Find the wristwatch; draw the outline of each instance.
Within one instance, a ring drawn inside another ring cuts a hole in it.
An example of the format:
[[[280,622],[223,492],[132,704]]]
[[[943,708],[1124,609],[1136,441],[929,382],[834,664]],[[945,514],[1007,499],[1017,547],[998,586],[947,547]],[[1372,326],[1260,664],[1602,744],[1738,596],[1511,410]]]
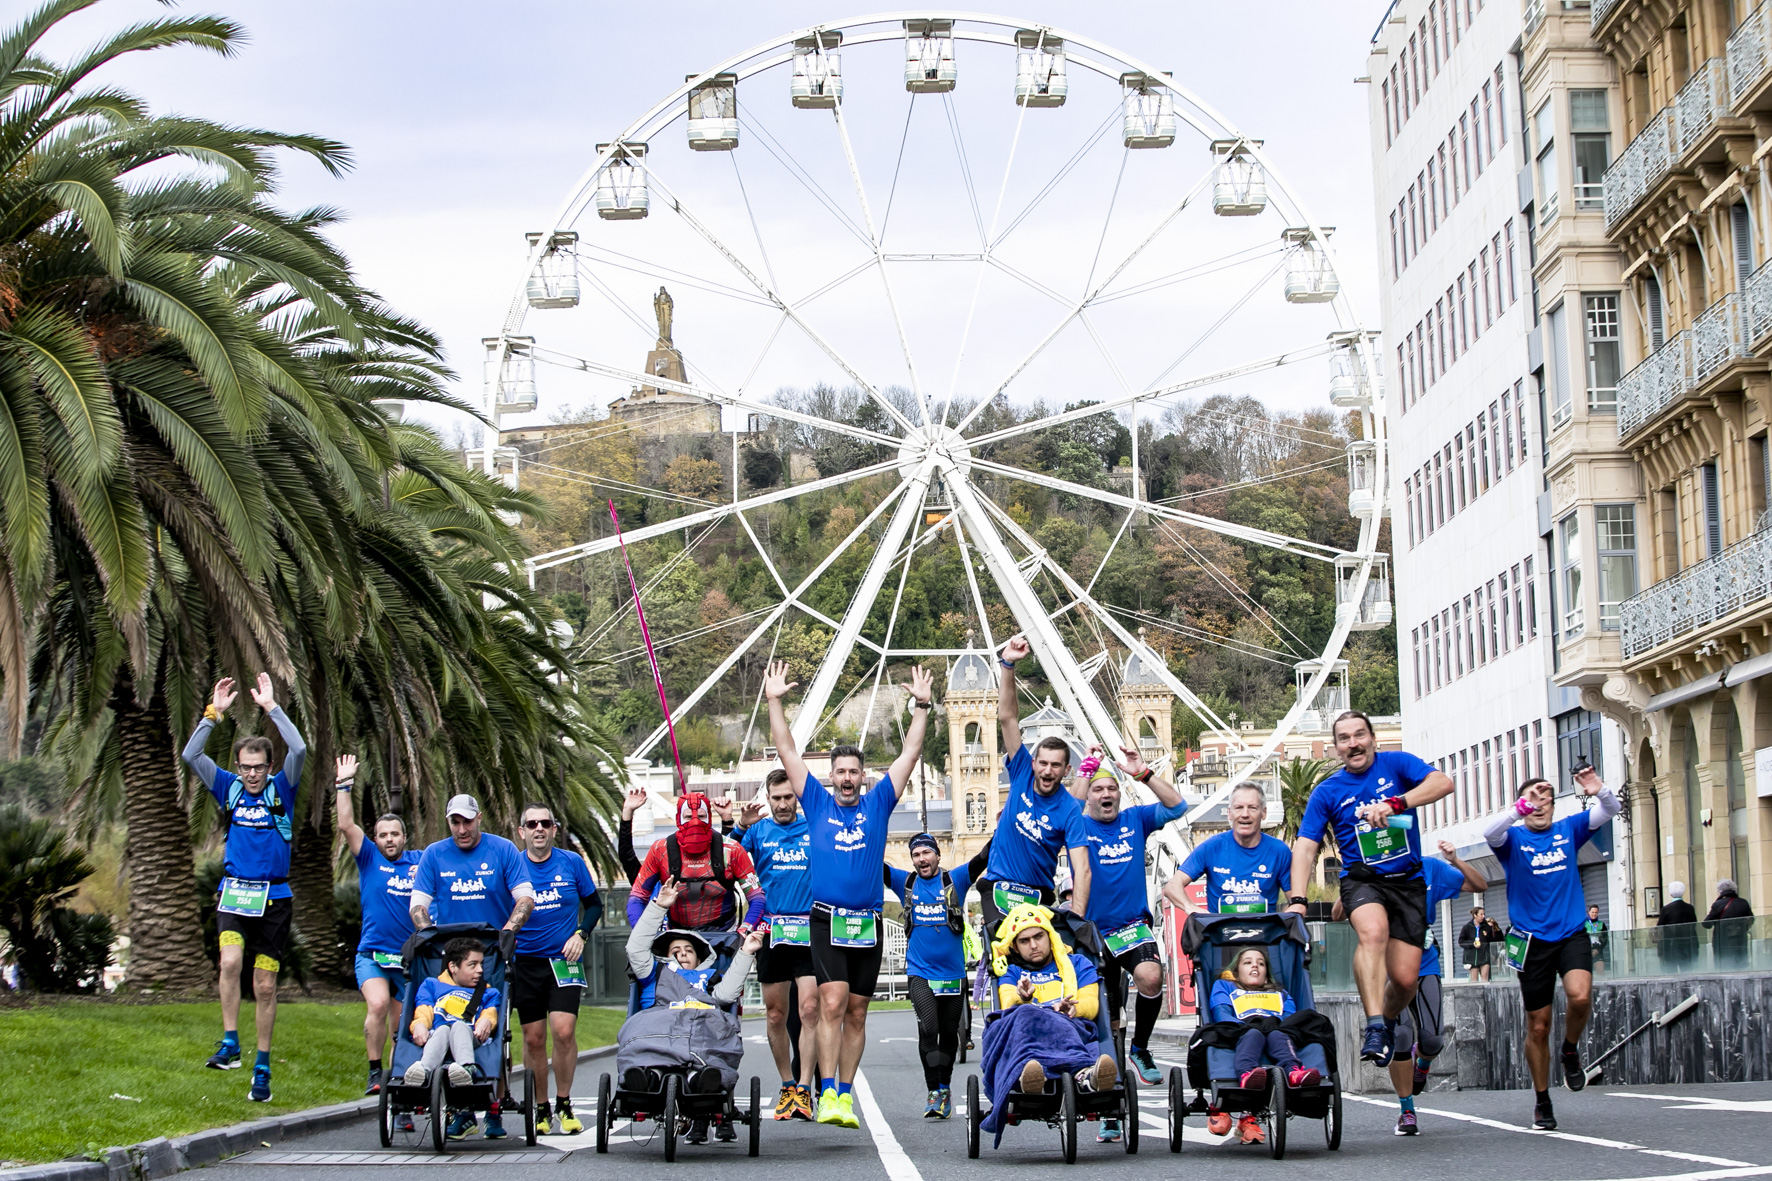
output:
[[[932,709],[933,705],[933,699],[925,701],[913,698],[912,707],[925,710]]]
[[[1292,895],[1288,897],[1288,905],[1308,905],[1308,897],[1301,895]]]

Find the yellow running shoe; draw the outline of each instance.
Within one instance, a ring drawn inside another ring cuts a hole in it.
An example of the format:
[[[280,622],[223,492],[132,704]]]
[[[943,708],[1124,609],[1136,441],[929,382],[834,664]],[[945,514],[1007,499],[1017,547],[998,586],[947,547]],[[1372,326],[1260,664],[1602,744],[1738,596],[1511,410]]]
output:
[[[582,1133],[584,1129],[584,1124],[574,1113],[569,1099],[562,1099],[556,1105],[560,1134],[565,1135],[576,1135]]]
[[[784,1084],[780,1090],[774,1112],[774,1119],[778,1121],[785,1121],[791,1119],[795,1114],[797,1103],[797,1090],[793,1084]]]
[[[859,1129],[861,1125],[859,1120],[854,1113],[853,1098],[853,1093],[843,1093],[838,1096],[837,1101],[838,1117],[836,1121],[842,1127],[854,1129]]]
[[[834,1088],[826,1088],[821,1093],[818,1101],[816,1123],[841,1125],[843,1121],[839,1109],[839,1096]]]
[[[792,1118],[811,1123],[814,1119],[814,1108],[810,1088],[803,1086],[794,1087]]]

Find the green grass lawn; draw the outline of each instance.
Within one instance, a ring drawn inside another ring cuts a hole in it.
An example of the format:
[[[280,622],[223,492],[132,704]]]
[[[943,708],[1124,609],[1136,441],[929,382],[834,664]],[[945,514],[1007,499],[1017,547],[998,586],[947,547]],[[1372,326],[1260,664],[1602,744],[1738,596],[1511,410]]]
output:
[[[272,1052],[274,1101],[265,1105],[248,1102],[254,1036],[249,1001],[241,1013],[245,1069],[218,1073],[202,1067],[220,1033],[220,1012],[217,1003],[109,1004],[76,1001],[0,1011],[0,1109],[0,1162],[43,1162],[163,1136],[169,1137],[364,1097],[363,1005],[285,1001],[279,1006],[276,1043]],[[624,1015],[619,1009],[585,1008],[579,1017],[580,1048],[613,1043]]]

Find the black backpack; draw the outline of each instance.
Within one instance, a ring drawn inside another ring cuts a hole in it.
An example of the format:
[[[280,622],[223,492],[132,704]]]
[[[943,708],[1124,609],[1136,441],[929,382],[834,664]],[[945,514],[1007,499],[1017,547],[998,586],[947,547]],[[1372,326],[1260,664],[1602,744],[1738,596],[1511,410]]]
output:
[[[943,870],[940,876],[941,896],[946,908],[946,925],[952,934],[959,935],[963,932],[964,921],[952,884],[950,871]],[[904,927],[907,937],[916,925],[913,887],[919,876],[914,870],[907,873],[901,899]],[[890,886],[890,870],[885,871],[885,884]]]
[[[722,890],[732,884],[727,875],[725,860],[725,837],[717,833],[709,846],[709,875],[686,880],[683,875],[683,854],[675,833],[666,838],[666,851],[669,874],[681,885],[698,884],[691,897],[699,897],[704,887],[701,883],[715,882]]]

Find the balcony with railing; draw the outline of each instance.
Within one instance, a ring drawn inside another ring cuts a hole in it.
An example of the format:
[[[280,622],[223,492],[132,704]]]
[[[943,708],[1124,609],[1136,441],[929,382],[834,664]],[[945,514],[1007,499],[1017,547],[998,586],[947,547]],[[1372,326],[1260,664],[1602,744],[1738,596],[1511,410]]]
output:
[[[1741,295],[1732,292],[1724,295],[1703,312],[1695,321],[1692,328],[1691,385],[1701,384],[1719,372],[1733,360],[1750,356],[1749,337],[1742,311]]]
[[[1756,340],[1772,331],[1772,262],[1763,263],[1749,277],[1746,287],[1745,331],[1749,341]]]
[[[1720,116],[1727,115],[1730,102],[1725,58],[1715,57],[1701,63],[1677,94],[1674,105],[1678,135],[1677,155],[1683,155],[1701,141],[1712,129]]]
[[[1731,106],[1738,104],[1772,72],[1772,21],[1765,6],[1759,6],[1752,10],[1729,37],[1726,49]]]
[[[1608,168],[1603,179],[1605,220],[1608,233],[1627,216],[1668,173],[1677,154],[1678,136],[1675,123],[1675,108],[1670,105],[1653,115],[1644,128]]]
[[[1760,530],[1718,553],[1646,589],[1618,606],[1622,654],[1627,661],[1772,596],[1772,531],[1766,531],[1763,517]]]
[[[1687,333],[1679,333],[1619,379],[1617,390],[1617,432],[1621,440],[1648,422],[1664,408],[1683,396],[1691,386],[1690,341]]]
[[[1611,12],[1617,5],[1620,0],[1592,0],[1590,11],[1590,30],[1597,31],[1603,24]]]

